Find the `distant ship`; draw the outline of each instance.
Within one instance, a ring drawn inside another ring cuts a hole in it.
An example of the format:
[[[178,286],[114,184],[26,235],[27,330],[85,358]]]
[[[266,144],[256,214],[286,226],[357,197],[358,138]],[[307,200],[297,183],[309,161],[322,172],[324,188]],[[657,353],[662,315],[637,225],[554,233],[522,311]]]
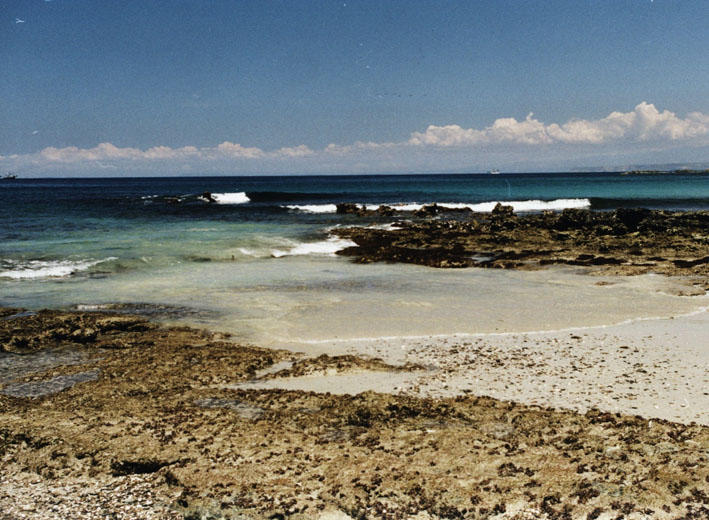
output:
[[[500,170],[498,169],[493,169],[488,171],[489,174],[500,174]]]
[[[17,179],[17,175],[13,173],[8,173],[1,177],[2,180],[12,180]]]

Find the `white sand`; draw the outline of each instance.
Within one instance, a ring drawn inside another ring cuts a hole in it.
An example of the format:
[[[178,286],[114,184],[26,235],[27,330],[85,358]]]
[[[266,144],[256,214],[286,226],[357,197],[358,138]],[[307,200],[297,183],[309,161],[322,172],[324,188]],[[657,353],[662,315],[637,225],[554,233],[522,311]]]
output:
[[[356,393],[368,390],[424,396],[484,395],[522,403],[585,411],[591,408],[687,423],[693,422],[709,425],[709,311],[705,310],[679,317],[637,320],[619,325],[564,329],[560,331],[401,338],[337,343],[335,351],[382,358],[389,363],[412,363],[427,366],[429,370],[414,373],[360,372],[345,374],[326,374],[270,380],[239,386],[253,388],[278,388],[337,393]]]
[[[554,333],[484,336],[464,341],[450,339],[412,345],[406,349],[406,361],[436,365],[440,371],[420,378],[405,390],[420,395],[443,396],[466,392],[524,403],[572,409],[583,412],[593,407],[608,411],[626,413],[687,423],[693,422],[709,425],[709,312],[705,311],[694,315],[671,319],[643,320],[617,326],[583,329]]]
[[[391,393],[415,384],[421,376],[421,372],[392,372],[365,370],[360,370],[341,373],[317,374],[284,378],[257,380],[234,385],[227,385],[225,388],[251,390],[279,389],[311,391],[321,393],[329,393],[337,395],[350,394],[355,394],[367,391],[372,391],[386,393]]]

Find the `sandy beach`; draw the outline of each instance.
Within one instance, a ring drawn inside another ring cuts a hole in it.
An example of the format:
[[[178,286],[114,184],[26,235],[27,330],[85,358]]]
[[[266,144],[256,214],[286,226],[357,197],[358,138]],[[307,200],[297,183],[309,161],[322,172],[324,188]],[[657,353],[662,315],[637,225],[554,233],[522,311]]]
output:
[[[709,350],[707,346],[709,312],[703,309],[685,316],[635,320],[618,325],[572,328],[554,332],[507,333],[358,341],[343,341],[339,348],[352,354],[383,359],[390,364],[414,366],[421,369],[385,375],[380,372],[339,373],[313,369],[307,374],[278,378],[272,376],[240,387],[257,389],[274,388],[352,394],[368,390],[426,397],[452,397],[469,394],[490,396],[502,400],[574,410],[583,413],[592,408],[686,423],[709,425]]]
[[[13,0],[1,3],[0,86],[0,520],[709,520],[709,70],[707,0],[520,0],[164,1]]]
[[[706,309],[679,316],[551,332],[490,334],[345,341],[330,356],[236,345],[226,335],[182,327],[165,328],[135,316],[105,312],[20,312],[7,309],[2,314],[3,345],[0,398],[0,453],[4,470],[0,482],[0,518],[235,518],[406,518],[587,519],[706,518],[708,513],[709,446],[706,333],[709,319]]]
[[[650,519],[709,518],[709,303],[704,228],[707,212],[618,211],[600,214],[577,210],[521,216],[498,204],[487,220],[426,218],[405,226],[332,229],[355,240],[344,251],[353,258],[240,264],[227,264],[189,267],[192,283],[183,285],[185,303],[71,303],[68,310],[0,309],[0,454],[4,471],[0,483],[0,519],[18,518],[315,519]],[[160,287],[175,291],[170,269],[154,283],[142,277],[127,285],[106,279],[102,294],[142,295]],[[489,256],[473,269],[434,269],[416,264],[452,267],[483,249]],[[188,301],[208,293],[212,308],[192,309]],[[273,275],[288,265],[292,278]]]

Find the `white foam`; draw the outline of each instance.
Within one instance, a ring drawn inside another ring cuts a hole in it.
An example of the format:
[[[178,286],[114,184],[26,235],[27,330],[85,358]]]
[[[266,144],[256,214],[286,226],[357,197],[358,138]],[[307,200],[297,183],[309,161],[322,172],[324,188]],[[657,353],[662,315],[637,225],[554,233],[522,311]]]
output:
[[[249,202],[250,200],[245,192],[230,192],[226,193],[211,193],[212,197],[220,204],[240,204]]]
[[[335,213],[337,208],[335,204],[321,204],[317,205],[290,205],[284,206],[291,210],[299,211],[309,213]]]
[[[400,222],[411,222],[409,221],[397,221],[397,222],[381,224],[372,224],[365,227],[368,229],[373,229],[389,231],[396,231],[401,230]]]
[[[491,201],[479,203],[465,203],[451,202],[435,203],[440,207],[451,209],[469,209],[476,212],[491,212],[498,203],[505,205],[512,206],[515,212],[521,212],[551,210],[559,210],[571,208],[581,209],[590,207],[591,203],[589,199],[557,199],[549,201],[537,200],[507,201]],[[431,203],[425,204],[411,203],[391,204],[392,208],[402,211],[416,211]],[[368,206],[368,209],[372,209],[376,210],[380,206]]]
[[[357,245],[353,241],[336,237],[331,237],[325,240],[316,242],[301,243],[286,251],[280,250],[273,250],[271,255],[276,258],[295,255],[325,255],[334,256],[336,252],[347,247],[351,247]]]
[[[577,198],[575,199],[557,199],[549,201],[537,200],[505,201],[491,201],[479,203],[445,202],[435,203],[440,207],[451,209],[469,209],[476,212],[491,212],[498,203],[505,205],[512,206],[516,212],[522,212],[569,209],[581,209],[590,208],[591,204],[590,200],[586,198]],[[288,209],[310,213],[336,213],[336,204],[318,204],[316,205],[292,205],[284,206]],[[383,206],[388,206],[399,211],[416,211],[432,203],[402,203],[374,204],[364,205],[365,209],[374,211]]]
[[[499,201],[503,205],[512,206],[516,212],[571,209],[579,209],[590,208],[591,204],[590,199],[557,199],[549,201],[535,200],[513,201]],[[483,203],[468,205],[473,211],[484,212],[490,212],[497,205],[498,201],[493,201]]]
[[[108,304],[77,304],[74,308],[78,311],[93,311],[110,309],[112,305]]]
[[[260,256],[257,252],[251,249],[250,249],[242,247],[236,249],[243,255],[252,257],[256,257]]]
[[[48,261],[30,261],[19,264],[13,269],[2,271],[0,273],[0,278],[23,279],[50,278],[64,277],[69,276],[77,272],[86,270],[100,263],[118,259],[115,257],[111,257],[100,260],[70,261],[71,260]]]

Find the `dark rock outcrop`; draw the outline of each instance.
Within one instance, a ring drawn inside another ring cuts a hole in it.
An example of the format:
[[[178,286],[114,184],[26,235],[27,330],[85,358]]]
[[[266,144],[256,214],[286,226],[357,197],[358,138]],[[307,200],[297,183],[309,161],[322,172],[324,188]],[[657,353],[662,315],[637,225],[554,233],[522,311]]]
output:
[[[14,320],[9,318],[0,322],[0,351],[22,354],[31,353],[50,344],[56,347],[87,344],[102,348],[123,348],[148,344],[144,333],[155,328],[155,324],[136,316],[101,314],[79,314],[54,311],[43,311]]]
[[[709,272],[709,211],[673,212],[626,208],[605,212],[577,209],[516,216],[511,207],[498,204],[489,215],[473,214],[465,219],[443,219],[439,217],[403,223],[397,229],[389,230],[355,227],[337,229],[335,234],[353,241],[358,245],[344,249],[338,254],[354,257],[357,262],[365,263],[379,261],[414,263],[436,267],[459,267],[534,268],[542,265],[557,264],[601,266],[608,272],[627,273],[657,272],[667,274],[697,275],[707,279]],[[437,206],[429,206],[426,215],[438,216]]]
[[[391,216],[396,214],[398,212],[393,208],[386,205],[381,205],[376,208],[378,209],[369,209],[364,205],[360,206],[353,203],[341,203],[336,205],[336,214],[347,214],[361,216]]]
[[[203,192],[201,196],[202,199],[210,203],[216,203],[217,201],[210,192]]]

